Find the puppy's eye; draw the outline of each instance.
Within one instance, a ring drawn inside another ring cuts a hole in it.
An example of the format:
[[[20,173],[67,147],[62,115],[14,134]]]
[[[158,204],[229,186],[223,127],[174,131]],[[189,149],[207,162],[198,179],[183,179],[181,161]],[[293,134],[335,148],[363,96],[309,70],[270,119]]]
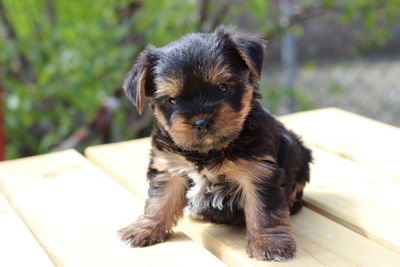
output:
[[[219,84],[218,87],[221,91],[221,92],[225,93],[229,90],[229,86],[225,84]]]
[[[174,98],[169,98],[168,101],[170,104],[175,105],[176,103],[176,99]]]

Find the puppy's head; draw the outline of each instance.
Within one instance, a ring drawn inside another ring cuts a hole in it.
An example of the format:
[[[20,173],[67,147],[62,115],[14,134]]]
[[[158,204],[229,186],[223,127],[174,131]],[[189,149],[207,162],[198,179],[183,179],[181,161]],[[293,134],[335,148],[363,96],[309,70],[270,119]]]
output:
[[[263,40],[220,27],[214,33],[208,34],[199,33],[188,35],[161,48],[150,46],[140,54],[137,62],[126,76],[123,87],[127,96],[141,113],[145,96],[152,97],[155,109],[155,116],[159,124],[170,134],[176,145],[186,150],[196,150],[202,152],[224,148],[238,136],[242,129],[246,117],[250,110],[255,85],[260,79],[265,46]]]

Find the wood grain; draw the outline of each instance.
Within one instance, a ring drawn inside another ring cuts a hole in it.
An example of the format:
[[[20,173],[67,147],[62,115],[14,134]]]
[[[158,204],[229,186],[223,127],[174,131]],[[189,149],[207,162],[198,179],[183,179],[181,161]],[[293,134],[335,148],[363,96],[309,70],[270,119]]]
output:
[[[400,200],[400,160],[396,154],[400,149],[400,129],[395,127],[335,108],[328,108],[319,110],[304,112],[283,116],[281,118],[285,125],[302,135],[304,139],[314,151],[315,163],[312,169],[312,177],[311,182],[306,188],[305,199],[311,208],[384,245],[400,253],[400,210],[398,206]]]
[[[326,151],[313,147],[315,162],[312,167],[312,172],[311,183],[305,188],[305,199],[311,208],[339,222],[363,235],[380,243],[400,253],[400,210],[398,206],[400,202],[400,178],[389,173],[385,173],[373,168],[368,168],[367,166],[344,159]]]
[[[36,240],[15,212],[3,195],[0,192],[0,266],[14,267],[27,266],[41,266],[45,267],[54,265]]]
[[[345,111],[335,108],[328,108],[305,112],[301,112],[280,117],[281,121],[287,126],[304,137],[306,142],[339,155],[350,160],[362,163],[368,166],[400,177],[400,159],[398,153],[400,150],[400,129],[396,127],[386,124]]]
[[[277,265],[284,266],[372,266],[386,264],[394,266],[400,261],[400,255],[344,227],[317,213],[305,208],[302,212],[292,218],[292,227],[298,247],[298,253],[292,261],[284,263],[269,263],[256,261],[248,258],[245,252],[246,238],[243,229],[191,220],[185,217],[178,226],[184,233],[200,243],[230,266],[273,266]],[[91,161],[104,170],[128,189],[145,200],[147,184],[145,178],[148,151],[150,146],[148,138],[134,141],[91,147],[86,150],[85,154]]]
[[[188,266],[189,261],[191,266],[225,266],[218,259],[184,234],[179,231],[169,242],[145,248],[129,248],[119,240],[117,232],[121,227],[125,226],[138,216],[142,212],[143,203],[76,152],[71,150],[63,152],[0,164],[0,172],[3,177],[0,181],[0,187],[54,262],[59,266]],[[29,264],[20,266],[34,266]]]

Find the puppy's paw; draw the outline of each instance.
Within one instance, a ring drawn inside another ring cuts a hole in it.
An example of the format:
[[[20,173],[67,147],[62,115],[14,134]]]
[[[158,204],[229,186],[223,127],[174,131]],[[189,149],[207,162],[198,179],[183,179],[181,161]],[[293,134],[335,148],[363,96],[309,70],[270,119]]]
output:
[[[151,245],[165,241],[169,234],[169,231],[168,231],[154,227],[149,226],[147,227],[142,225],[138,226],[137,224],[132,224],[124,228],[119,231],[121,238],[125,243],[132,247],[143,247]]]
[[[280,235],[276,237],[273,236],[256,238],[250,239],[247,248],[247,252],[249,256],[258,260],[279,261],[283,261],[291,259],[295,255],[296,249],[296,245],[294,239],[288,234]]]

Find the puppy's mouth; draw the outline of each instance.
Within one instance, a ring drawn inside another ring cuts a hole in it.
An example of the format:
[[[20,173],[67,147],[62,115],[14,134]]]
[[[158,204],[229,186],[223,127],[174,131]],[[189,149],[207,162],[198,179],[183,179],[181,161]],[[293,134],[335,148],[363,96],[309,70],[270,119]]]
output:
[[[194,150],[205,153],[211,150],[220,150],[226,148],[237,136],[237,134],[228,134],[223,135],[214,130],[209,130],[211,131],[200,133],[196,133],[194,139],[191,143],[186,149],[189,150]]]
[[[235,120],[235,116],[226,116],[227,112],[224,112],[225,117],[221,118],[201,115],[189,120],[188,120],[182,116],[178,116],[174,117],[174,123],[167,129],[175,144],[182,149],[188,151],[196,151],[202,153],[206,153],[212,150],[221,150],[227,148],[239,135],[242,129],[241,121]]]

